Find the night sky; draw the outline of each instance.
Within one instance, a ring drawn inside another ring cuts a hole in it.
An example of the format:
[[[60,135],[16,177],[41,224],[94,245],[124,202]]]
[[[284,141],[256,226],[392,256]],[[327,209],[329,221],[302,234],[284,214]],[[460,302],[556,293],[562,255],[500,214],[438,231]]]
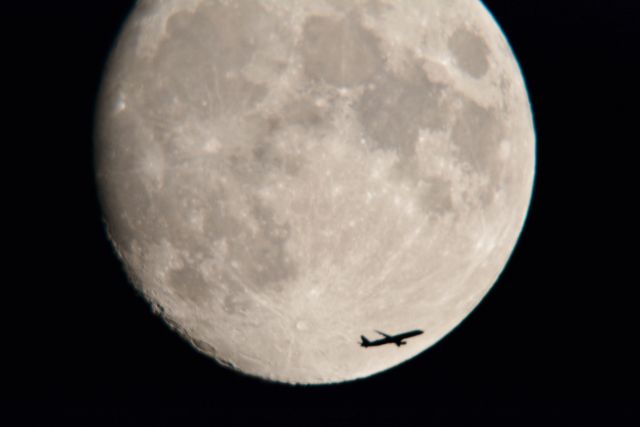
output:
[[[6,226],[3,287],[4,351],[9,357],[3,368],[0,424],[5,425],[307,425],[469,425],[496,420],[515,425],[583,425],[589,421],[604,425],[630,425],[639,420],[638,355],[635,350],[638,303],[630,294],[638,285],[637,275],[627,271],[637,265],[637,244],[631,232],[639,214],[632,204],[638,196],[633,150],[638,144],[640,55],[640,3],[627,0],[498,0],[484,1],[506,33],[523,71],[533,107],[538,141],[537,175],[529,217],[517,246],[500,279],[478,308],[445,339],[412,361],[369,379],[337,386],[295,387],[267,383],[228,371],[197,352],[163,323],[129,284],[105,236],[93,177],[92,144],[94,106],[107,54],[133,1],[36,1],[3,3],[3,60],[5,113],[3,147]]]

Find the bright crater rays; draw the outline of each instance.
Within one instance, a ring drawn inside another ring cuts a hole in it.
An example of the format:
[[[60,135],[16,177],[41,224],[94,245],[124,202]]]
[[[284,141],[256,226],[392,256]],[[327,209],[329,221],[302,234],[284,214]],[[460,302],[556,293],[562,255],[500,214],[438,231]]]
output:
[[[514,247],[527,213],[533,180],[535,139],[529,103],[520,71],[502,32],[478,0],[139,0],[115,48],[103,86],[96,142],[97,174],[109,235],[133,283],[170,325],[202,352],[243,373],[283,382],[304,383],[339,382],[372,375],[417,355],[446,335],[468,315],[496,281]],[[359,336],[378,330],[394,333],[421,328],[426,332],[399,348],[393,346],[364,349],[358,345]]]

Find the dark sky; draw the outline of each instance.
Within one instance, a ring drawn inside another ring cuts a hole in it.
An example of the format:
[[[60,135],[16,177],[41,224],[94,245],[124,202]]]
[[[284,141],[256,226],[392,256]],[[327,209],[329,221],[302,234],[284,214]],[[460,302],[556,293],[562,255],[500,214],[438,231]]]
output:
[[[638,285],[637,275],[627,274],[638,253],[631,228],[639,216],[632,204],[639,191],[628,188],[637,182],[631,151],[638,143],[638,77],[640,73],[640,3],[627,0],[494,0],[485,2],[507,35],[523,69],[533,106],[538,138],[538,163],[536,185],[528,221],[512,259],[494,289],[464,323],[435,347],[400,367],[367,380],[338,386],[300,388],[269,384],[229,372],[194,351],[159,320],[127,282],[103,232],[93,178],[92,149],[93,106],[106,56],[132,1],[38,1],[3,3],[3,60],[5,113],[3,142],[7,224],[4,260],[4,351],[11,357],[2,380],[1,425],[146,425],[261,425],[404,425],[418,420],[418,425],[458,425],[498,419],[513,425],[582,425],[585,421],[629,426],[639,407],[637,355],[634,351],[638,305],[630,294]]]

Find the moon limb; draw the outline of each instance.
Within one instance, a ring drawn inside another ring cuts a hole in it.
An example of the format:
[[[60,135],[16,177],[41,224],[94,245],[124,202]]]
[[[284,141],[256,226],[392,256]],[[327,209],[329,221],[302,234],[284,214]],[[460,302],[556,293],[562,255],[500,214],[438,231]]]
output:
[[[129,19],[113,55],[103,87],[96,155],[97,173],[109,235],[134,284],[176,330],[206,354],[245,373],[282,382],[321,383],[351,380],[382,371],[418,354],[443,337],[470,313],[495,281],[511,253],[526,216],[533,180],[535,135],[524,82],[504,36],[480,2],[473,0],[376,1],[372,0],[295,2],[198,0],[150,2],[142,0]],[[397,332],[421,327],[426,333],[399,350],[382,348],[373,353],[354,345],[353,338],[375,329]]]

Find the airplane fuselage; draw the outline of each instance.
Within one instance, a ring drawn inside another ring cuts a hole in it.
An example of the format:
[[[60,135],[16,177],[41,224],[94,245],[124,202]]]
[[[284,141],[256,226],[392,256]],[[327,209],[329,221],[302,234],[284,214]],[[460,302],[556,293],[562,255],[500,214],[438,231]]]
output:
[[[388,335],[384,333],[377,331],[380,334],[384,336],[384,338],[378,340],[370,341],[364,336],[361,336],[362,341],[360,343],[362,347],[366,347],[379,346],[389,344],[394,344],[399,347],[408,344],[403,340],[416,336],[420,335],[424,332],[420,330],[414,330],[396,335]]]

